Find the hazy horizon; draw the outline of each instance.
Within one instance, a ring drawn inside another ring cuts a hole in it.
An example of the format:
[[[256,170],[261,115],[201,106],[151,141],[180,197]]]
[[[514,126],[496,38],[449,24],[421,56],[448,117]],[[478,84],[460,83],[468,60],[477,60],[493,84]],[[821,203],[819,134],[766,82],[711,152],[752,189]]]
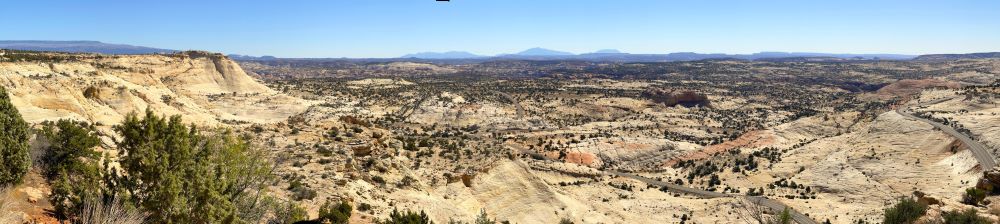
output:
[[[711,54],[742,55],[747,55],[767,53],[814,54],[832,54],[855,55],[893,55],[920,56],[916,54],[905,54],[889,52],[864,53],[844,52],[817,52],[795,51],[763,51],[743,53],[715,52],[677,51],[669,52],[662,52],[640,53],[622,51],[614,52],[601,52],[599,51],[615,50],[619,50],[615,48],[609,48],[597,49],[585,52],[569,52],[543,47],[532,47],[520,51],[495,54],[479,54],[472,52],[461,50],[435,51],[425,51],[413,52],[398,56],[380,57],[278,57],[281,58],[351,58],[358,59],[371,58],[375,59],[380,58],[404,58],[408,55],[421,54],[469,53],[481,57],[501,57],[505,55],[516,55],[521,52],[533,49],[539,49],[570,53],[574,55],[582,55],[596,53],[612,53],[654,55],[662,55],[680,53]],[[269,56],[275,56],[268,54],[263,54],[259,55],[205,50],[203,49],[172,49],[162,48],[155,46],[144,46],[127,43],[114,43],[98,40],[0,40],[0,42],[64,42],[68,44],[75,42],[95,42],[112,45],[126,45],[136,47],[164,49],[169,50],[186,51],[190,50],[197,51],[205,51],[235,55],[256,57]],[[989,53],[985,51],[978,51],[976,52],[946,53],[926,53],[929,54],[958,54]],[[559,56],[557,55],[548,55],[551,56]]]
[[[0,31],[0,38],[11,40],[91,40],[112,43],[181,50],[193,49],[246,55],[300,58],[389,58],[423,52],[464,51],[479,55],[514,53],[536,47],[581,54],[604,49],[614,49],[635,54],[662,54],[674,52],[749,54],[760,52],[797,52],[914,55],[1000,51],[1000,14],[993,12],[1000,7],[1000,2],[986,1],[878,1],[799,2],[795,1],[747,2],[741,1],[681,2],[642,1],[616,2],[594,1],[515,1],[493,2],[458,0],[447,2],[421,1],[337,2],[314,1],[287,3],[223,1],[204,2],[184,1],[137,3],[126,1],[102,1],[86,3],[71,1],[10,2],[10,8],[45,10],[17,10],[0,15],[4,29]]]

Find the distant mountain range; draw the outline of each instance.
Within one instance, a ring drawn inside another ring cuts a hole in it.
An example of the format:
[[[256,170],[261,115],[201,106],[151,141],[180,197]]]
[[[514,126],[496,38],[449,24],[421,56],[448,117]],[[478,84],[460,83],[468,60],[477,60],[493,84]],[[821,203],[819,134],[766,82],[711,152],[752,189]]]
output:
[[[946,60],[969,59],[994,58],[1000,58],[1000,52],[986,52],[984,53],[957,54],[934,54],[922,55],[915,58],[912,60],[925,61],[935,61]]]
[[[230,54],[226,56],[234,60],[252,61],[255,60],[273,60],[277,59],[276,57],[272,56],[266,56],[268,55],[258,57],[256,56],[244,55],[234,54]]]
[[[529,60],[573,60],[627,62],[654,62],[687,61],[711,59],[729,59],[775,61],[832,61],[881,59],[882,60],[913,60],[926,61],[989,58],[1000,58],[1000,52],[973,53],[967,54],[931,54],[918,56],[897,54],[843,54],[796,52],[762,52],[750,54],[734,54],[681,52],[661,54],[634,54],[626,53],[613,49],[604,49],[589,53],[577,54],[537,47],[510,54],[502,54],[494,56],[479,55],[463,51],[433,52],[425,52],[405,55],[399,58],[386,58],[382,60],[420,59],[427,60],[441,60],[478,61],[498,59]],[[149,54],[178,52],[178,50],[166,49],[120,44],[105,43],[97,41],[51,41],[29,40],[0,40],[0,49],[7,49],[41,51],[74,52],[112,54]],[[254,56],[232,54],[228,56],[235,60],[274,60],[279,58],[271,56]]]
[[[78,53],[124,54],[143,54],[166,53],[178,52],[177,50],[163,49],[138,46],[119,44],[112,44],[95,41],[50,41],[28,40],[12,40],[6,41],[0,40],[0,49],[43,51],[69,52]]]
[[[614,49],[603,49],[601,50],[596,51],[592,53],[589,54],[618,54],[623,53],[618,50]]]
[[[402,58],[411,58],[432,59],[456,59],[479,58],[486,57],[488,56],[483,56],[463,51],[450,51],[446,52],[424,52],[412,54],[408,54],[401,57]]]
[[[473,54],[465,51],[432,52],[424,52],[412,54],[407,54],[399,58],[439,59],[463,59],[486,58],[492,57],[507,58],[515,58],[524,57],[528,58],[551,57],[565,57],[578,56],[575,54],[568,52],[559,51],[536,47],[537,48],[531,48],[517,53],[509,54],[502,54],[495,56],[489,56]],[[605,49],[590,53],[586,54],[621,54],[620,51],[612,49]]]
[[[558,51],[542,48],[535,47],[537,48],[532,48],[513,54],[509,54],[507,55],[522,56],[570,56],[575,55],[575,54],[567,52]]]
[[[502,54],[490,57],[481,55],[465,56],[456,53],[463,53],[468,54],[467,52],[455,51],[440,53],[429,52],[406,55],[402,58],[443,59],[460,59],[483,58],[538,60],[572,60],[605,61],[652,62],[701,60],[710,59],[730,59],[753,60],[781,58],[820,58],[854,60],[869,60],[873,59],[896,60],[906,60],[917,57],[913,55],[891,54],[843,54],[796,52],[763,52],[751,54],[722,54],[718,53],[710,54],[687,52],[682,52],[662,54],[631,54],[612,49],[599,50],[592,53],[576,54],[542,48],[532,48],[513,54]]]

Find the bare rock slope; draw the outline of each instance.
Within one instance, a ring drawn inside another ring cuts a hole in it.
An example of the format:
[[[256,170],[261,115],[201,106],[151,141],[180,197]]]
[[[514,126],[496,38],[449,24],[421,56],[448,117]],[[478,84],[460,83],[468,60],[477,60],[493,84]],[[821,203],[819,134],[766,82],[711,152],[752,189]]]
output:
[[[7,60],[0,60],[0,84],[9,90],[14,104],[29,122],[67,118],[110,124],[120,122],[127,113],[149,109],[169,115],[181,114],[188,121],[206,125],[225,123],[258,123],[279,121],[306,109],[308,102],[276,92],[247,75],[235,62],[220,54],[195,51],[174,54],[113,56],[90,54],[29,53],[34,55],[19,58],[7,51]]]

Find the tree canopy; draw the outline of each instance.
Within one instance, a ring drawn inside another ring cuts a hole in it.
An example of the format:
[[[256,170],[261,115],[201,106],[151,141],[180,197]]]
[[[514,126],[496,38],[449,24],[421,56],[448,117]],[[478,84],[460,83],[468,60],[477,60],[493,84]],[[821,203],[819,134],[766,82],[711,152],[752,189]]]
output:
[[[236,136],[227,130],[212,130],[203,133],[193,125],[184,125],[180,116],[173,116],[168,119],[156,116],[153,112],[147,111],[142,119],[134,113],[128,115],[123,123],[114,127],[115,132],[122,137],[116,142],[122,156],[120,163],[124,175],[115,175],[117,187],[126,192],[131,201],[150,213],[150,221],[161,223],[231,223],[252,222],[260,219],[261,214],[255,208],[260,206],[261,191],[272,177],[272,167],[265,157],[263,152],[252,147],[245,138]]]
[[[0,130],[4,130],[0,135],[0,186],[7,186],[20,183],[30,167],[31,161],[28,150],[29,148],[28,143],[29,139],[27,123],[23,119],[21,115],[11,102],[8,94],[5,88],[0,87]]]

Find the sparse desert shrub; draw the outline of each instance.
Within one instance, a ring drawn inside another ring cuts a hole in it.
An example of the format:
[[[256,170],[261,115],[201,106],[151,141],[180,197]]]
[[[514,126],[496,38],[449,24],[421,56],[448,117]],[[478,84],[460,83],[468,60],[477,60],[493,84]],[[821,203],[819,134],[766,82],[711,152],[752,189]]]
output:
[[[419,149],[416,144],[414,139],[410,138],[403,140],[403,149],[409,151],[415,151],[419,150]]]
[[[743,197],[738,199],[734,205],[737,211],[737,214],[740,219],[747,223],[774,224],[788,224],[793,222],[790,211],[788,207],[785,207],[779,214],[773,215],[768,215],[772,208],[762,205],[763,198],[759,197]],[[686,214],[681,217],[683,224],[688,218]]]
[[[883,223],[888,224],[907,224],[912,223],[918,219],[926,213],[927,206],[917,202],[911,198],[903,198],[893,206],[889,208],[885,209]]]
[[[322,146],[317,149],[317,153],[318,153],[323,156],[327,156],[328,157],[333,155],[333,151],[325,147]]]
[[[333,127],[327,132],[327,136],[333,138],[338,137],[339,135],[339,129],[337,127]]]
[[[485,209],[481,209],[481,211],[479,215],[475,220],[474,224],[495,224],[497,223],[495,219],[491,219],[488,217],[486,212]]]
[[[23,119],[19,112],[10,101],[10,98],[5,88],[0,87],[0,130],[4,130],[0,134],[0,186],[8,186],[20,183],[30,167],[31,161],[28,142],[29,141],[28,128],[27,124]]]
[[[172,96],[168,95],[161,95],[161,101],[165,104],[171,105],[170,104],[175,101],[174,100]]]
[[[987,224],[991,222],[987,219],[978,215],[975,209],[970,208],[960,212],[956,211],[948,212],[944,213],[943,217],[945,221],[945,224]]]
[[[84,90],[83,94],[86,98],[91,99],[98,99],[100,93],[100,89],[94,86],[89,86]]]
[[[301,177],[295,177],[291,181],[287,190],[292,191],[292,199],[297,201],[304,200],[310,200],[316,197],[317,194],[315,190],[313,190],[307,185],[301,182]]]
[[[430,139],[426,138],[425,138],[420,141],[418,146],[421,147],[433,147],[433,143],[430,142]]]
[[[962,202],[966,204],[973,205],[977,205],[984,200],[986,196],[986,192],[984,190],[976,188],[972,187],[974,188],[967,188],[965,192],[962,197]]]
[[[271,224],[283,224],[294,223],[305,220],[309,217],[308,216],[307,211],[303,208],[295,203],[290,201],[284,202],[279,201],[275,200],[269,204],[275,208],[272,209],[273,213],[273,217],[266,223]]]
[[[357,209],[360,211],[369,211],[373,208],[372,207],[370,204],[364,203],[360,203]]]
[[[317,221],[324,222],[328,222],[334,224],[347,224],[351,215],[352,208],[346,201],[342,201],[336,204],[331,204],[330,201],[326,201],[319,209],[319,217]]]
[[[408,187],[412,185],[416,180],[415,178],[408,176],[404,176],[396,186],[401,188],[404,187]]]
[[[567,218],[562,218],[561,220],[560,218],[559,224],[574,224],[574,223],[571,219]]]
[[[374,183],[383,184],[387,183],[386,182],[383,177],[379,176],[376,175],[371,178]]]
[[[264,130],[263,126],[262,126],[259,124],[253,124],[251,127],[251,131],[257,134],[259,134],[263,132]]]
[[[80,214],[78,216],[78,223],[97,224],[139,224],[144,223],[147,217],[147,214],[135,208],[126,207],[117,197],[114,197],[110,200],[106,201],[89,199],[83,203]]]
[[[792,219],[789,208],[785,206],[784,210],[770,223],[784,224],[788,224],[792,223]]]
[[[408,210],[401,213],[397,210],[395,208],[388,219],[379,221],[378,223],[385,224],[430,224],[432,223],[426,213],[422,211],[418,213],[414,212]]]

